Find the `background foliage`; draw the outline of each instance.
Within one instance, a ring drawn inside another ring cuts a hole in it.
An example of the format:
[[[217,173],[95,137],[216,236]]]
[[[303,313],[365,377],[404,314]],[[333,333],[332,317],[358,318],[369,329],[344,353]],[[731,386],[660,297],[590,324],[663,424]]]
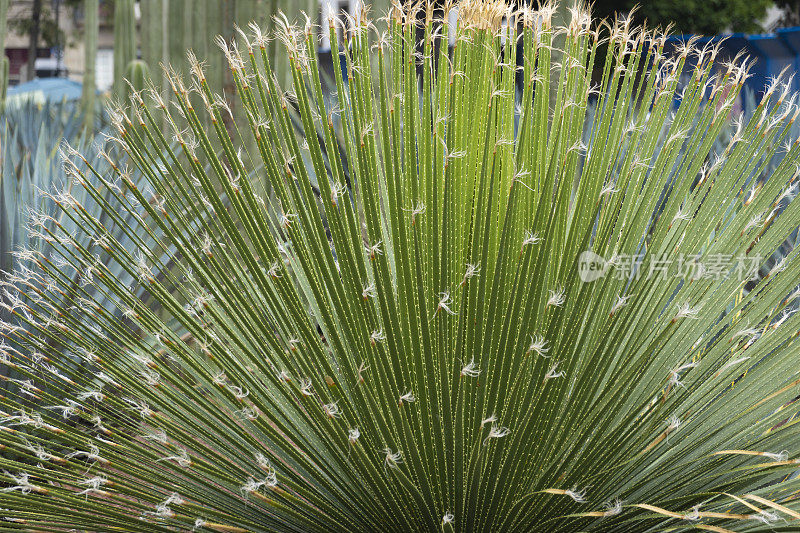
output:
[[[638,24],[647,21],[648,25],[665,27],[670,24],[674,29],[674,33],[712,35],[728,32],[760,33],[763,29],[760,22],[766,17],[767,9],[775,3],[770,0],[680,0],[666,2],[657,0],[645,0],[641,1],[597,0],[593,4],[593,14],[599,18],[613,17],[615,13],[626,12],[637,6],[634,12],[634,19]]]

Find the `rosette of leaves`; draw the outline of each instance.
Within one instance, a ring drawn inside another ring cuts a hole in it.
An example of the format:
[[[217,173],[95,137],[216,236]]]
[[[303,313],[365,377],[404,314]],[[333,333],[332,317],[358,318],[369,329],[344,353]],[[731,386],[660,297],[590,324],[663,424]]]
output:
[[[134,95],[131,109],[114,113],[114,141],[144,175],[152,196],[118,167],[105,174],[74,167],[69,186],[90,196],[112,223],[128,229],[131,242],[109,235],[100,263],[81,240],[106,226],[69,197],[57,204],[78,228],[52,235],[62,261],[93,274],[89,286],[115,301],[115,313],[93,306],[82,289],[62,281],[64,268],[33,253],[35,273],[54,279],[52,289],[26,288],[30,302],[10,305],[25,325],[4,333],[29,350],[58,361],[46,339],[55,334],[98,356],[90,371],[40,372],[26,356],[8,352],[6,362],[30,377],[3,401],[3,515],[9,527],[42,530],[207,531],[768,531],[795,528],[800,515],[795,400],[798,393],[796,288],[800,265],[792,251],[747,289],[746,265],[773,254],[799,224],[796,167],[800,146],[788,133],[798,111],[796,97],[777,80],[715,158],[707,157],[729,122],[748,67],[733,61],[713,70],[716,48],[687,45],[674,57],[663,56],[664,36],[623,20],[600,24],[578,5],[565,28],[552,26],[553,6],[516,10],[502,1],[460,2],[456,28],[417,4],[391,10],[388,33],[374,42],[367,16],[349,23],[346,84],[337,68],[338,107],[326,105],[318,74],[314,30],[283,24],[277,35],[291,60],[292,87],[277,85],[266,51],[269,39],[255,26],[236,44],[222,42],[250,127],[230,136],[222,116],[228,112],[194,57],[191,80],[170,76],[178,108],[162,104],[159,94]],[[692,256],[693,275],[649,276],[648,264]],[[785,140],[790,148],[766,180],[756,179]],[[109,203],[98,192],[118,179],[128,192]],[[259,165],[275,197],[260,194],[250,171]],[[334,114],[344,125],[344,153],[335,148]],[[597,95],[597,107],[585,135],[588,96]],[[678,86],[688,57],[694,65],[684,89]],[[166,134],[157,129],[163,115],[167,124],[189,124]],[[139,290],[159,304],[161,316],[142,303]],[[291,107],[298,108],[304,136],[293,128]],[[556,35],[564,38],[558,62],[551,60]],[[455,32],[455,49],[437,46]],[[590,82],[595,68],[603,73],[599,87]],[[703,265],[725,263],[718,276]],[[525,81],[518,99],[514,87],[518,75]],[[596,65],[601,43],[610,49]]]

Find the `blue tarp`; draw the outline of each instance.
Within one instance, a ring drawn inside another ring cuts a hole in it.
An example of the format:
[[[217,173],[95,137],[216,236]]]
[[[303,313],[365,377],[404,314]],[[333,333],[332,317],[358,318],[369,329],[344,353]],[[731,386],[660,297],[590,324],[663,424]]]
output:
[[[32,99],[39,102],[48,101],[76,100],[81,98],[82,88],[82,84],[78,82],[65,78],[57,78],[37,78],[31,81],[8,88],[7,98],[11,101],[18,99]]]
[[[726,35],[700,38],[697,44],[701,46],[706,43],[722,41],[720,52],[721,59],[731,59],[741,52],[754,62],[750,71],[751,75],[744,84],[758,96],[763,93],[771,78],[779,75],[784,68],[788,67],[784,78],[784,82],[793,74],[800,72],[800,27],[780,29],[773,33],[761,34],[751,34],[737,33]],[[691,35],[679,35],[670,37],[667,41],[667,52],[670,45],[674,46],[691,38]],[[792,88],[796,91],[800,90],[800,76],[795,75],[792,81]]]

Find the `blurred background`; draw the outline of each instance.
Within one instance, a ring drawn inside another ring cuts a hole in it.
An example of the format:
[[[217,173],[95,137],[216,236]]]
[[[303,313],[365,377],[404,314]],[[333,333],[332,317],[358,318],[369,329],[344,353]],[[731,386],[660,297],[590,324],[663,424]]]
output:
[[[267,28],[278,9],[292,17],[306,11],[317,24],[343,11],[356,15],[363,0],[0,0],[0,15],[7,23],[0,33],[8,63],[7,83],[11,99],[29,91],[38,94],[38,98],[79,98],[86,73],[98,92],[109,94],[131,60],[143,60],[152,75],[161,62],[181,63],[186,48],[194,48],[200,58],[209,58],[209,69],[222,68],[221,59],[214,50],[213,37],[218,34],[232,39],[235,21],[256,20]],[[592,5],[596,17],[612,17],[616,13],[628,13],[636,5],[635,18],[652,26],[670,27],[675,35],[731,36],[729,50],[742,49],[758,61],[758,79],[751,83],[754,89],[763,84],[762,79],[800,60],[800,34],[793,30],[800,25],[800,0],[598,0]],[[384,13],[388,8],[390,0],[366,1],[373,13]],[[320,54],[329,53],[330,45],[326,35],[320,39]],[[51,81],[13,89],[38,78]],[[96,39],[87,29],[87,25],[96,26]]]

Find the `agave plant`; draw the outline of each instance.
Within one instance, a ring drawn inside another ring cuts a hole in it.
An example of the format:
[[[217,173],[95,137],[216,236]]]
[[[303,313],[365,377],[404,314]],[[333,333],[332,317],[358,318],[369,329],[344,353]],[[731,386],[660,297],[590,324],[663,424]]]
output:
[[[55,210],[52,206],[45,206],[46,200],[42,192],[52,193],[64,186],[65,179],[59,154],[59,145],[65,139],[88,153],[91,149],[91,137],[82,135],[81,128],[81,115],[74,102],[47,102],[40,104],[28,100],[8,105],[0,118],[0,220],[0,270],[10,271],[16,266],[32,266],[27,264],[13,265],[13,253],[18,250],[40,247],[41,243],[32,237],[25,220],[26,210],[46,211],[52,215]]]
[[[83,130],[84,116],[76,102],[49,102],[42,105],[28,101],[8,106],[0,120],[0,239],[0,269],[7,272],[13,269],[25,275],[0,279],[0,318],[10,330],[24,326],[24,317],[12,311],[12,301],[28,304],[37,299],[35,292],[23,290],[19,283],[22,279],[44,286],[54,283],[39,272],[35,265],[42,260],[51,260],[61,267],[62,283],[80,285],[92,302],[113,313],[117,310],[114,302],[87,281],[91,271],[70,270],[61,260],[58,248],[51,243],[48,236],[54,232],[67,232],[79,240],[80,245],[101,261],[102,241],[81,232],[77,221],[57,205],[65,199],[78,201],[88,213],[97,218],[121,242],[131,244],[126,232],[130,225],[116,225],[84,189],[69,188],[68,168],[62,165],[61,146],[70,146],[69,150],[80,150],[90,167],[104,175],[111,175],[115,165],[126,169],[125,158],[112,146],[106,146],[102,132],[87,132]],[[82,351],[75,352],[64,344],[57,348],[63,364],[79,365],[89,355]],[[4,364],[0,372],[6,379],[0,386],[27,380]],[[20,351],[26,348],[5,335],[0,341],[4,350]],[[112,188],[122,191],[117,183],[101,193],[105,198],[103,204],[107,208],[113,206],[115,201]],[[148,187],[140,173],[130,168],[130,179],[140,187]],[[130,286],[134,278],[126,278],[123,270],[116,268],[113,274]],[[144,291],[137,289],[139,297],[146,299]],[[69,196],[60,194],[66,185]],[[35,352],[24,351],[28,358]],[[47,365],[46,361],[38,360],[39,364]],[[104,122],[101,112],[99,122]]]
[[[74,233],[55,226],[45,239],[60,252],[59,263],[32,252],[36,271],[16,275],[20,296],[6,305],[23,324],[4,327],[5,335],[27,349],[5,354],[5,362],[29,377],[3,399],[2,514],[6,528],[144,531],[718,531],[796,530],[800,513],[795,407],[798,386],[796,288],[800,266],[793,250],[763,277],[749,278],[799,224],[796,168],[800,145],[787,135],[798,110],[796,98],[776,79],[749,121],[740,120],[717,159],[708,155],[731,121],[731,109],[748,71],[743,63],[714,64],[716,49],[687,43],[676,57],[664,57],[662,35],[622,20],[598,24],[577,6],[567,27],[552,27],[553,5],[515,10],[501,1],[471,0],[460,3],[457,28],[416,4],[393,8],[377,45],[365,15],[349,28],[347,85],[337,71],[338,105],[331,107],[321,89],[313,28],[284,25],[277,34],[291,59],[292,88],[277,86],[266,51],[268,38],[254,25],[238,44],[222,43],[251,127],[232,138],[224,127],[225,108],[194,58],[191,82],[171,76],[178,111],[164,105],[158,92],[134,95],[131,109],[114,113],[115,141],[147,179],[150,194],[118,166],[100,173],[73,150],[66,164],[71,182],[56,204],[76,224]],[[88,371],[64,366],[58,349],[64,342],[95,355]],[[275,200],[256,190],[249,171],[261,164]],[[108,221],[85,210],[73,191],[86,191]],[[345,153],[336,150],[334,115],[344,123]],[[764,167],[787,140],[788,151],[764,180]],[[92,273],[84,287],[68,282],[71,269]],[[597,96],[597,108],[584,135],[588,96]],[[684,90],[677,87],[688,58],[695,65]],[[118,180],[125,187],[111,201],[100,193]],[[556,36],[564,36],[559,62],[550,61]],[[158,315],[142,302],[141,290],[165,310]],[[101,262],[83,238],[103,241]],[[167,124],[189,124],[166,134],[157,130],[163,116]],[[299,109],[304,135],[296,134],[291,107]],[[114,301],[114,312],[96,304],[95,293]],[[107,229],[113,222],[131,239],[123,242]],[[515,99],[515,79],[522,75],[524,91]],[[456,47],[436,46],[455,32]],[[599,87],[590,82],[595,67],[603,73]],[[251,136],[258,152],[239,150]]]

